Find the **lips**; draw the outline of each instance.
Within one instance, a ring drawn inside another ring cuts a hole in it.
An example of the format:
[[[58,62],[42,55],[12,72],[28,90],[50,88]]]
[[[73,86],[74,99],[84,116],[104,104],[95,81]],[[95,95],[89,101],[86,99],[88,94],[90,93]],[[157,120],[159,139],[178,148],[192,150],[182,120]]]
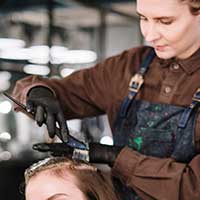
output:
[[[157,51],[164,51],[167,46],[168,45],[156,45],[155,48]]]

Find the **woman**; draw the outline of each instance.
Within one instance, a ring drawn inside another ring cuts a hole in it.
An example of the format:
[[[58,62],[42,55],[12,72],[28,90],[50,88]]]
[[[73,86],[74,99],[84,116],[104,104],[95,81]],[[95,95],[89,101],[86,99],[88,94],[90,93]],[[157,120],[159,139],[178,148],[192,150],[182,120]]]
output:
[[[87,164],[73,161],[63,157],[51,157],[40,161],[34,164],[29,168],[25,172],[25,194],[26,200],[76,200],[119,200],[115,193],[113,187],[111,180],[110,175],[102,172],[95,167]]]
[[[198,114],[200,94],[200,80],[200,0],[137,0],[137,11],[140,18],[140,23],[142,34],[151,47],[143,46],[127,50],[121,54],[107,59],[92,68],[77,72],[61,80],[45,79],[38,77],[29,77],[17,83],[13,94],[20,101],[27,104],[31,111],[35,111],[35,119],[40,126],[45,120],[50,136],[54,136],[55,122],[60,123],[61,133],[66,132],[65,119],[87,117],[107,113],[112,128],[115,145],[127,146],[120,151],[112,151],[112,148],[91,146],[90,151],[92,160],[110,161],[113,165],[113,175],[121,178],[127,186],[132,188],[137,194],[134,199],[141,198],[147,200],[155,199],[186,200],[195,200],[200,199],[200,154],[200,115]]]

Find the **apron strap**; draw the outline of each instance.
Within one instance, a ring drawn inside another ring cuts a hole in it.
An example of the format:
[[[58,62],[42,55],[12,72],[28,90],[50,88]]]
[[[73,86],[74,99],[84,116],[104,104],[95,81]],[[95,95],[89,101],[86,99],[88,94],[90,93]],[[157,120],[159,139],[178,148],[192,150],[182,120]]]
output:
[[[147,56],[143,61],[140,68],[139,72],[134,75],[131,79],[131,80],[129,84],[129,91],[128,95],[124,100],[122,103],[120,110],[120,116],[121,118],[125,118],[127,114],[129,107],[132,101],[136,96],[144,81],[143,75],[144,76],[145,72],[146,73],[148,69],[150,64],[154,58],[156,54],[155,53],[154,49],[151,49]]]
[[[192,102],[189,107],[186,108],[180,118],[178,127],[181,128],[185,128],[189,119],[190,115],[194,109],[200,105],[200,88],[198,88],[193,96],[192,101]]]
[[[193,111],[199,107],[200,103],[200,88],[198,88],[194,94],[192,100],[191,104],[186,108],[184,110],[180,118],[178,126],[179,135],[179,139],[178,139],[173,152],[171,156],[173,158],[177,161],[180,162],[184,162],[184,163],[188,162],[197,154],[197,150],[194,141],[194,134],[193,134],[189,131],[188,131],[183,134],[182,135],[182,131],[186,128],[187,124],[190,119],[192,112]],[[191,119],[194,120],[195,118]]]

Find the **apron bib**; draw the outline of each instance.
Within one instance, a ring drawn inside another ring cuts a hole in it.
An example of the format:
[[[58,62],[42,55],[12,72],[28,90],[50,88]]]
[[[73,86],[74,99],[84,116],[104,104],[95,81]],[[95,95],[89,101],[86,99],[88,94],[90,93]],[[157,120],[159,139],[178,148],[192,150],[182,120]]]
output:
[[[194,143],[194,137],[195,123],[197,115],[196,108],[192,111],[190,116],[185,127],[183,128],[180,127],[180,121],[186,108],[165,104],[161,104],[151,103],[144,101],[138,100],[134,100],[130,108],[126,118],[122,119],[119,117],[118,121],[117,126],[115,126],[113,138],[114,138],[114,144],[120,146],[128,146],[133,149],[139,152],[148,156],[153,156],[162,158],[173,157],[176,161],[181,162],[189,162],[193,158],[196,153]],[[181,148],[178,148],[180,144],[181,144]]]
[[[149,156],[153,156],[163,158],[173,157],[178,162],[188,163],[196,154],[194,142],[194,137],[195,125],[200,97],[200,92],[199,90],[195,93],[192,101],[190,107],[185,107],[170,105],[168,104],[152,103],[140,100],[134,100],[143,82],[143,76],[155,55],[154,51],[152,49],[140,68],[140,72],[133,77],[130,83],[129,94],[124,100],[121,106],[121,109],[117,117],[113,127],[113,133],[114,145],[121,146],[127,146],[140,153]],[[132,189],[123,186],[121,189],[124,195],[122,199],[125,200],[141,200]]]

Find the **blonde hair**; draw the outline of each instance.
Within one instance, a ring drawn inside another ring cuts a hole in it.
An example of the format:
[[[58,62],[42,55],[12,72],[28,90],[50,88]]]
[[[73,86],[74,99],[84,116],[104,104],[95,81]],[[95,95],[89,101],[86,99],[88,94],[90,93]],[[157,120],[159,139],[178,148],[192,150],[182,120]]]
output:
[[[64,157],[51,157],[38,162],[29,167],[25,172],[25,185],[27,185],[30,179],[43,171],[49,170],[55,175],[63,178],[65,175],[66,171],[71,173],[75,178],[77,181],[76,185],[83,193],[87,198],[89,200],[116,200],[118,199],[115,193],[110,174],[103,172],[102,172],[95,167],[91,165],[84,163],[76,161],[70,160]]]

